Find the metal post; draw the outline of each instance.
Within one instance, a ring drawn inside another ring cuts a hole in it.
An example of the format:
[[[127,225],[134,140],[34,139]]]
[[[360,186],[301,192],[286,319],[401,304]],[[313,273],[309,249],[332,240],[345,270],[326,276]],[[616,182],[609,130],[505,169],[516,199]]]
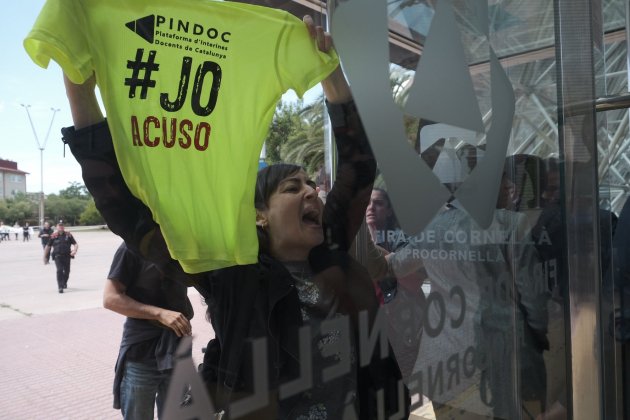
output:
[[[605,413],[603,388],[605,379],[603,370],[602,349],[602,322],[600,308],[601,287],[598,176],[597,133],[597,117],[595,111],[595,99],[602,94],[602,85],[597,83],[598,75],[603,74],[603,32],[601,20],[602,0],[555,0],[555,19],[560,153],[564,164],[562,171],[564,196],[562,200],[565,215],[567,268],[566,309],[569,319],[567,334],[569,353],[568,367],[570,388],[567,394],[569,414],[567,418],[589,420],[614,418],[609,412]]]
[[[40,152],[40,191],[39,214],[39,225],[42,229],[44,225],[44,219],[45,215],[44,210],[44,201],[43,178],[43,154],[44,148],[41,147],[39,148]]]
[[[49,137],[53,122],[56,114],[60,109],[50,107],[50,110],[53,112],[49,126],[43,143],[40,143],[38,136],[36,131],[30,114],[29,109],[31,105],[27,104],[20,104],[26,111],[38,148],[40,151],[40,188],[39,211],[39,224],[40,228],[43,227],[45,214],[44,211],[44,200],[43,177],[43,153],[45,149],[46,144]]]

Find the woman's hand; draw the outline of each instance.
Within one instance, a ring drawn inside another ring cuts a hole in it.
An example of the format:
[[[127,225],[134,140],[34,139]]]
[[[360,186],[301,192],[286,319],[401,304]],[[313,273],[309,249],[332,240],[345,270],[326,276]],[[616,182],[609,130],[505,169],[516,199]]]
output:
[[[353,98],[348,84],[343,73],[341,66],[338,66],[328,77],[321,82],[324,94],[329,103],[335,104],[348,102]],[[315,25],[311,16],[307,15],[302,18],[310,35],[316,42],[319,50],[325,53],[330,52],[333,47],[333,42],[331,34],[325,31],[322,26]]]
[[[327,53],[331,50],[333,46],[332,37],[329,33],[324,30],[322,26],[315,25],[311,15],[307,15],[302,18],[311,37],[316,40],[317,45],[320,51]]]

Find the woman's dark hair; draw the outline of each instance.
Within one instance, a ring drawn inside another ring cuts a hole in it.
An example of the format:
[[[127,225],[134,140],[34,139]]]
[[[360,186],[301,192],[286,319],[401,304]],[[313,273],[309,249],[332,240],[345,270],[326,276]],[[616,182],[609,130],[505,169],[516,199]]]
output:
[[[386,223],[385,231],[390,230],[395,230],[401,227],[400,226],[394,211],[392,205],[388,192],[382,188],[373,188],[373,191],[379,191],[385,199],[387,206],[391,211],[391,213],[388,217]]]
[[[255,193],[255,208],[262,211],[267,209],[271,195],[277,190],[278,186],[282,180],[304,169],[300,166],[292,164],[280,163],[268,166],[259,171],[257,177]],[[268,233],[261,226],[257,226],[257,232],[259,244],[259,253],[270,253],[270,241]]]

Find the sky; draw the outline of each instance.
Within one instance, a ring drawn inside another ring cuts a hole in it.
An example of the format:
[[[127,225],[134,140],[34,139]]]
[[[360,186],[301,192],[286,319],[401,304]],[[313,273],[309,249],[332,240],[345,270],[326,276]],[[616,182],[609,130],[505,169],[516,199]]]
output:
[[[17,162],[19,169],[29,173],[26,178],[27,192],[40,192],[40,151],[25,109],[21,104],[29,105],[34,128],[40,143],[44,147],[43,158],[44,177],[43,182],[43,189],[46,194],[55,193],[69,186],[70,182],[82,182],[80,168],[67,149],[64,159],[60,131],[62,127],[72,125],[71,118],[63,84],[62,71],[53,61],[46,70],[32,63],[21,43],[28,33],[45,1],[41,0],[25,0],[17,2],[4,2],[0,28],[0,40],[4,52],[0,65],[0,158]],[[51,108],[60,109],[56,113],[51,127],[53,112]],[[49,126],[51,126],[48,142],[44,143]]]
[[[17,162],[18,169],[29,173],[26,179],[27,192],[41,192],[40,145],[44,146],[43,157],[43,191],[47,194],[56,193],[69,186],[71,182],[83,183],[79,166],[66,147],[65,155],[60,133],[61,128],[72,125],[71,116],[64,89],[62,73],[58,65],[52,61],[47,69],[43,69],[32,62],[22,46],[23,40],[29,32],[46,0],[22,0],[18,1],[3,2],[3,12],[0,16],[0,43],[4,52],[0,64],[0,158]],[[319,92],[318,88],[314,88],[305,95],[305,103],[317,96]],[[29,111],[33,122],[34,134],[25,109],[21,104],[30,105]],[[289,91],[282,100],[295,101],[296,95]],[[52,109],[59,109],[53,117]],[[45,136],[51,126],[47,142]]]

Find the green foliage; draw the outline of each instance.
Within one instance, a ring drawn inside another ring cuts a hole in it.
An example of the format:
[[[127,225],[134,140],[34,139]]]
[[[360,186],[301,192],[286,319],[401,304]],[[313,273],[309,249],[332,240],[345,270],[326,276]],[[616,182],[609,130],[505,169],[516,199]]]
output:
[[[33,204],[28,201],[23,200],[21,201],[13,201],[8,208],[8,210],[5,218],[9,223],[4,222],[7,224],[12,224],[18,222],[20,225],[24,223],[24,220],[32,218],[33,214],[36,214],[36,209],[33,208]]]
[[[78,182],[70,182],[68,188],[60,190],[59,195],[61,198],[71,199],[75,198],[85,200],[89,200],[91,197],[86,187],[82,184]]]
[[[0,219],[1,221],[5,221],[7,217],[8,211],[9,209],[6,201],[4,200],[0,200]]]
[[[11,198],[7,199],[8,202],[15,203],[27,202],[31,201],[27,195],[23,192],[19,191],[15,193],[15,195]]]
[[[304,166],[308,173],[313,176],[325,162],[323,129],[325,114],[325,108],[322,95],[320,99],[308,105],[304,105],[302,101],[291,103],[279,102],[268,135],[265,141],[267,154],[266,159],[268,164],[283,162],[292,163]]]
[[[55,223],[62,219],[66,223],[73,225],[78,224],[80,216],[86,208],[90,200],[86,198],[74,198],[62,197],[61,195],[51,194],[46,198],[45,207],[46,218],[55,221]]]
[[[81,225],[95,225],[106,224],[102,216],[95,206],[94,200],[91,199],[88,203],[84,211],[81,213],[79,221]]]
[[[305,106],[301,100],[295,103],[287,103],[279,102],[268,135],[265,141],[267,154],[266,159],[268,164],[284,162],[302,165],[310,176],[314,178],[325,162],[324,126],[326,110],[323,94],[318,99]],[[413,79],[413,72],[398,66],[393,65],[390,69],[390,84],[395,102],[402,108],[407,99]],[[419,151],[417,135],[419,120],[406,114],[403,121],[408,141],[411,147]]]
[[[29,196],[22,192],[17,192],[12,198],[8,198],[0,203],[0,219],[7,225],[12,225],[17,222],[18,224],[23,225],[25,221],[32,221],[37,219],[38,203],[33,196]]]
[[[45,220],[50,220],[53,224],[61,220],[69,224],[74,225],[78,224],[84,212],[90,203],[93,207],[93,201],[85,186],[78,182],[70,182],[68,188],[62,190],[57,194],[51,194],[47,196],[44,203],[45,215]],[[22,226],[26,222],[37,225],[39,216],[39,194],[25,194],[19,191],[14,197],[4,200],[0,200],[0,219],[7,225],[12,225],[16,222]],[[98,221],[96,224],[103,224],[102,219],[99,214]]]
[[[305,168],[310,177],[314,177],[319,170],[324,165],[325,159],[324,129],[325,107],[322,95],[319,99],[301,109],[299,113],[300,123],[291,134],[281,148],[281,156],[283,161],[294,163],[301,165]]]
[[[301,123],[299,114],[303,103],[299,101],[295,103],[278,102],[275,114],[265,141],[266,149],[266,162],[271,165],[282,161],[281,152],[282,145],[286,142],[289,137],[294,133]]]
[[[295,103],[279,103],[266,140],[267,163],[272,164],[280,162],[292,163],[304,166],[309,175],[314,176],[325,161],[323,128],[325,115],[325,108],[322,95],[319,100],[305,106],[301,100]]]

